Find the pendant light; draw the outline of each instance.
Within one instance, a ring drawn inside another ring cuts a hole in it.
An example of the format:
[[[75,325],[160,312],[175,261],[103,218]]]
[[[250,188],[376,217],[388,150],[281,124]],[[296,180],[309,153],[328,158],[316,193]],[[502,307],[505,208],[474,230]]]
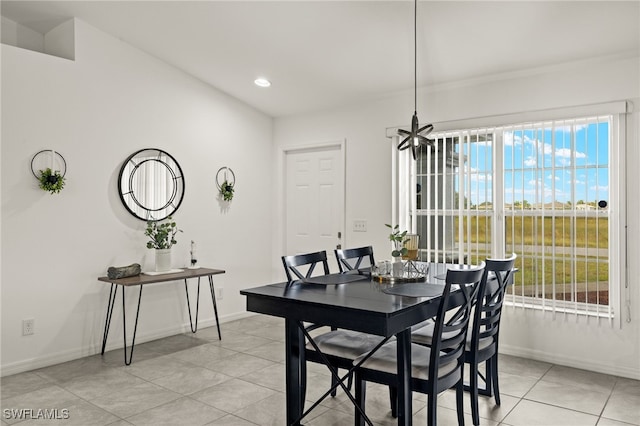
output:
[[[419,126],[419,121],[417,115],[417,0],[414,0],[414,113],[412,117],[410,131],[402,129],[398,129],[398,134],[402,136],[407,136],[398,144],[398,150],[403,150],[411,148],[414,160],[416,160],[418,148],[422,145],[428,145],[433,146],[435,140],[429,139],[426,137],[433,129],[433,124],[428,124],[422,127]],[[421,134],[426,131],[425,135]]]

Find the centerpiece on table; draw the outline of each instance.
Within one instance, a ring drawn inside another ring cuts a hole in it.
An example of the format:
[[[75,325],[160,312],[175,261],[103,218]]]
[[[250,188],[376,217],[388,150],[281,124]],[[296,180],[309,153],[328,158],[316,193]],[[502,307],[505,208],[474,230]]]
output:
[[[393,261],[386,260],[376,263],[372,268],[372,279],[378,282],[393,285],[399,283],[417,283],[425,281],[428,270],[428,264],[421,264],[417,262],[419,249],[418,244],[419,239],[417,234],[409,234],[408,231],[401,231],[399,225],[393,226],[389,224],[384,225],[391,230],[388,237],[392,244],[392,249],[391,254]]]
[[[163,221],[147,221],[147,227],[144,234],[150,238],[147,244],[147,249],[155,249],[155,266],[156,272],[163,272],[171,270],[171,247],[177,243],[175,236],[178,232],[183,232],[177,226],[176,222],[169,216]]]

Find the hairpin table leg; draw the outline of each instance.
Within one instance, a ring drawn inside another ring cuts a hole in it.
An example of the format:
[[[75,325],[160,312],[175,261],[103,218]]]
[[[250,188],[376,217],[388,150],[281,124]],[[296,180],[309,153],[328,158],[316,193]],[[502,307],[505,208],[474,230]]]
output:
[[[216,301],[214,286],[213,282],[213,278],[210,274],[209,277],[209,282],[210,288],[213,304],[215,317],[217,328],[219,339],[220,341],[221,339],[221,335],[220,326],[218,318],[217,304]]]
[[[107,307],[106,317],[102,344],[101,355],[104,355],[107,340],[109,331],[112,314],[117,292],[117,285],[111,284],[110,292]]]
[[[197,298],[195,318],[195,327],[192,320],[192,318],[188,290],[186,277],[184,281],[185,283],[185,287],[187,303],[189,314],[190,326],[192,333],[197,333],[198,323],[199,304],[200,284],[200,277],[198,277],[197,292]]]
[[[123,286],[122,293],[123,322],[124,351],[124,355],[125,365],[130,365],[132,361],[133,352],[134,348],[139,315],[140,305],[142,290],[143,286],[140,285],[139,295],[136,315],[131,348],[128,360],[127,359],[127,349],[126,326],[125,303],[125,290]]]

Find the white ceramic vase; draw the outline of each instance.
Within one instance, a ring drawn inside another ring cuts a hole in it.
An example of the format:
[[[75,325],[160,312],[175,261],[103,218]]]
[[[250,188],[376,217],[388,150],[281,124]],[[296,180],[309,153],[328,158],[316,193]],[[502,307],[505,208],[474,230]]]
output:
[[[155,264],[156,272],[163,272],[171,270],[171,249],[155,249]]]

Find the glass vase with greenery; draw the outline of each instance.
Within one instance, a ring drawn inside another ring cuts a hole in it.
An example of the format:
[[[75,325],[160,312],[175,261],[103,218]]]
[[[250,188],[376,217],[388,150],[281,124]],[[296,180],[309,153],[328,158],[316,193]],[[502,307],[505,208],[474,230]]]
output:
[[[399,225],[393,226],[389,224],[385,224],[385,226],[391,229],[391,233],[389,235],[389,239],[392,243],[393,249],[391,253],[392,257],[396,258],[404,256],[407,254],[408,250],[403,244],[409,240],[406,237],[408,231],[399,231]]]

